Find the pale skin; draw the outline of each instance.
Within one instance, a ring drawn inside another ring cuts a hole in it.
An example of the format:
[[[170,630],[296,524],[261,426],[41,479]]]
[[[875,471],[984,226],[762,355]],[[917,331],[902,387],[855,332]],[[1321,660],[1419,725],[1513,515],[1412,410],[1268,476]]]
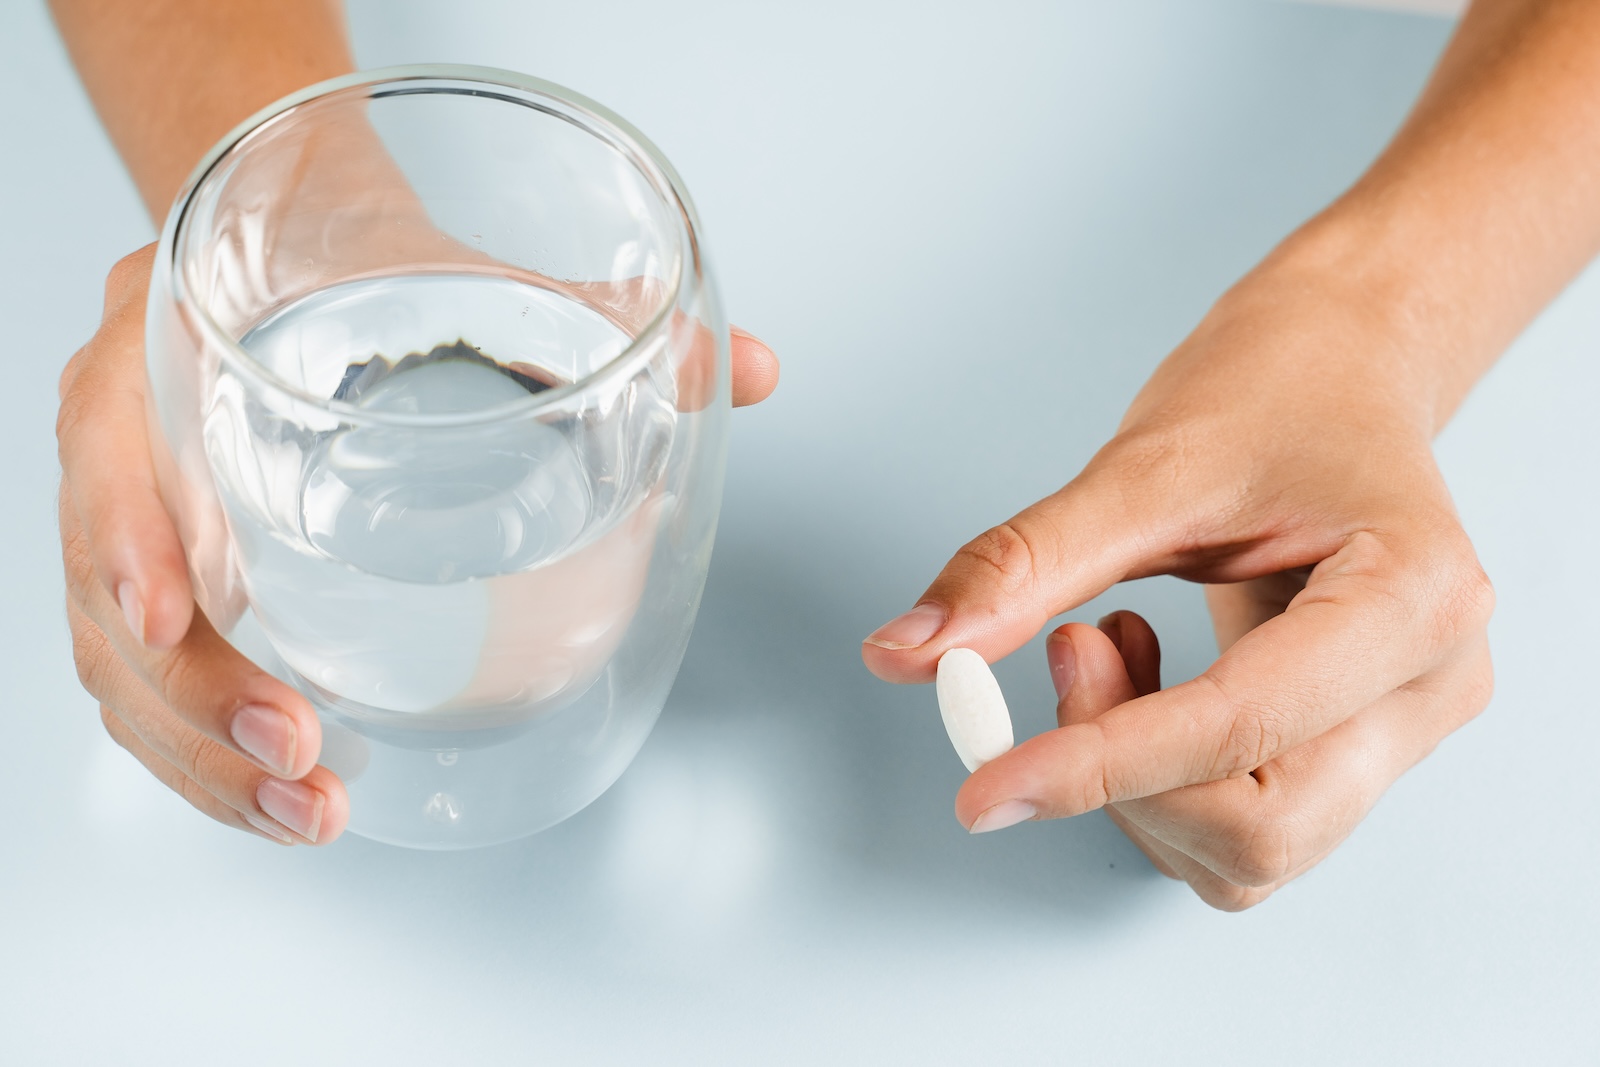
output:
[[[890,682],[927,682],[946,648],[970,646],[992,661],[1013,651],[1051,620],[1126,578],[1169,572],[1204,583],[1223,655],[1200,679],[1160,690],[1154,634],[1131,614],[1107,622],[1116,644],[1084,627],[1062,627],[1048,644],[1051,674],[1063,691],[1059,727],[978,770],[957,794],[956,818],[975,832],[1104,808],[1156,864],[1220,908],[1250,907],[1320,860],[1348,834],[1392,781],[1486,704],[1493,681],[1485,631],[1494,598],[1433,461],[1430,442],[1483,371],[1600,247],[1600,7],[1584,0],[1479,0],[1467,15],[1410,119],[1367,175],[1229,291],[1138,395],[1115,437],[1067,487],[962,548],[909,614],[877,631],[862,647],[867,666]],[[144,434],[141,327],[148,250],[112,272],[105,324],[63,376],[63,534],[74,637],[81,672],[113,736],[207,814],[276,839],[331,841],[347,814],[342,785],[315,764],[317,723],[301,697],[241,660],[193,610],[181,551],[149,484]],[[350,69],[337,9],[328,3],[54,0],[56,16],[90,92],[151,210],[159,218],[194,161],[234,122],[281,94]],[[232,738],[239,709],[264,702],[290,719],[292,763],[275,773]],[[736,333],[735,399],[754,402],[776,384],[776,362],[760,343]],[[269,781],[299,782],[310,790],[296,810]],[[118,595],[132,582],[135,611]]]
[[[154,249],[149,245],[118,262],[107,280],[104,319],[93,339],[70,360],[62,376],[58,433],[62,471],[60,521],[75,658],[81,681],[100,704],[106,730],[164,783],[218,821],[284,844],[326,844],[340,835],[348,820],[348,798],[341,780],[317,763],[322,731],[303,696],[253,665],[224,641],[195,607],[182,546],[156,491],[145,421],[144,309]],[[255,111],[298,88],[354,70],[339,5],[324,0],[155,0],[132,5],[118,0],[52,0],[52,11],[78,70],[153,219],[161,220],[186,177],[213,143]],[[732,337],[733,404],[756,404],[777,386],[778,361],[763,343],[735,328]],[[403,195],[395,173],[378,154],[358,179],[364,194]]]
[[[1154,633],[1134,615],[1110,617],[1132,678],[1113,679],[1086,626],[1061,627],[1048,640],[1050,671],[1064,694],[1057,729],[1030,739],[971,775],[956,796],[956,818],[975,833],[1104,808],[1162,871],[1187,882],[1214,907],[1249,908],[1320,861],[1348,835],[1393,781],[1487,704],[1493,683],[1486,631],[1494,597],[1437,470],[1430,444],[1476,380],[1532,318],[1600,251],[1600,6],[1587,0],[1475,0],[1406,124],[1363,178],[1230,290],[1139,392],[1115,436],[1066,487],[963,546],[910,612],[879,629],[862,646],[867,667],[891,682],[929,682],[945,649],[969,646],[992,661],[1013,652],[1051,620],[1125,579],[1166,572],[1203,583],[1222,656],[1197,679],[1160,690]]]

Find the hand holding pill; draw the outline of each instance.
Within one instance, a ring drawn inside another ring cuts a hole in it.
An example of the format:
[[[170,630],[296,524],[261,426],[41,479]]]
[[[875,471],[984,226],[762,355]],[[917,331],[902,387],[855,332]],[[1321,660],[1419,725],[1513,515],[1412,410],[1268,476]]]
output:
[[[1334,289],[1263,268],[1234,291],[1150,379],[1115,436],[1067,486],[967,543],[907,611],[869,636],[862,648],[867,667],[889,682],[927,683],[952,649],[968,649],[982,663],[1006,657],[1060,616],[1129,578],[1165,573],[1204,584],[1221,655],[1199,677],[1160,688],[1155,635],[1136,615],[1112,615],[1102,633],[1076,623],[1054,632],[1047,644],[1052,676],[1064,694],[1059,726],[994,755],[973,750],[969,722],[951,715],[958,752],[976,768],[955,797],[957,820],[975,833],[1106,808],[1163,869],[1182,876],[1204,900],[1224,909],[1252,906],[1321,860],[1350,833],[1396,778],[1487,704],[1492,678],[1486,633],[1494,596],[1449,499],[1430,447],[1442,391],[1460,388],[1446,364],[1427,366],[1443,342],[1419,342],[1402,353],[1367,310],[1332,299]],[[1433,384],[1415,395],[1395,385],[1402,373]],[[1114,664],[1123,677],[1101,686],[1093,673]]]

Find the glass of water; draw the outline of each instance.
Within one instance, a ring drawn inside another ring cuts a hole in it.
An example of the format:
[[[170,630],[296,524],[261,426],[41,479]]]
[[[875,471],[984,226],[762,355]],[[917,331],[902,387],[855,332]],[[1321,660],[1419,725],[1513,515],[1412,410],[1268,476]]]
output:
[[[147,337],[153,443],[163,496],[182,532],[201,610],[237,648],[308,695],[324,724],[323,762],[348,783],[355,834],[422,848],[466,848],[517,838],[567,818],[603,792],[629,764],[657,718],[683,654],[704,583],[720,499],[730,408],[727,331],[687,193],[663,156],[624,120],[574,93],[529,77],[480,67],[399,67],[336,79],[287,98],[232,132],[202,163],[165,224],[150,294]]]

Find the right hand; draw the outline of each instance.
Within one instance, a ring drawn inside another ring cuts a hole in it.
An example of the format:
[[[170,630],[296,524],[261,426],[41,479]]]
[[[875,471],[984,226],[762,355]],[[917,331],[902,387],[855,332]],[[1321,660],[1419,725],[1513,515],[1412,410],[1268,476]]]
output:
[[[143,320],[155,246],[151,244],[120,261],[108,276],[103,320],[96,334],[68,363],[61,378],[57,431],[62,469],[60,523],[75,663],[83,686],[100,702],[102,719],[110,735],[162,781],[203,812],[224,823],[282,843],[328,843],[342,832],[349,818],[344,783],[317,762],[321,741],[319,722],[306,699],[237,652],[195,607],[183,545],[157,491],[147,429]],[[736,406],[764,400],[777,383],[777,360],[766,346],[743,331],[733,331],[733,399]]]
[[[1148,381],[1112,439],[1067,486],[962,547],[909,612],[868,637],[862,656],[876,675],[893,682],[929,682],[944,651],[967,646],[992,662],[1016,650],[1047,622],[1126,579],[1165,573],[1205,583],[1222,655],[1197,679],[1160,689],[1154,633],[1141,624],[1118,628],[1132,683],[1098,689],[1084,707],[1063,700],[1059,728],[1029,739],[975,771],[956,797],[957,818],[975,832],[1106,808],[1162,869],[1183,877],[1208,904],[1231,909],[1253,906],[1316,863],[1344,839],[1397,778],[1486,705],[1493,683],[1486,629],[1494,595],[1455,512],[1430,447],[1455,352],[1379,312],[1342,270],[1317,270],[1288,259],[1270,262],[1230,292]],[[1071,698],[1078,642],[1070,626],[1048,645],[1057,687]]]

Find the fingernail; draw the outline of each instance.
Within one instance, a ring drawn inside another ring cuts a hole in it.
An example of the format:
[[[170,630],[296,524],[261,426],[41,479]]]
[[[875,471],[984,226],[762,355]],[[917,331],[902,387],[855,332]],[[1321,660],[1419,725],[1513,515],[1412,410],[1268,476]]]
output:
[[[137,588],[131,580],[126,580],[117,585],[117,598],[129,629],[142,646],[145,642],[145,615],[143,605],[139,598]]]
[[[1065,698],[1072,686],[1075,676],[1075,652],[1070,638],[1058,633],[1051,633],[1047,639],[1047,654],[1051,677],[1058,701]]]
[[[247,823],[262,833],[285,844],[293,844],[293,840],[286,831],[269,820],[245,812],[243,816]]]
[[[296,729],[292,720],[280,710],[260,705],[246,705],[236,712],[230,726],[231,737],[239,747],[273,773],[286,776],[292,774],[296,751]]]
[[[256,790],[257,803],[264,812],[311,843],[316,843],[325,806],[325,799],[319,791],[299,782],[268,778]]]
[[[881,627],[867,638],[866,642],[890,650],[899,650],[917,647],[927,642],[943,627],[948,617],[945,609],[937,604],[925,603],[917,606]]]
[[[976,834],[1000,830],[1037,817],[1037,811],[1030,803],[1018,800],[1010,800],[998,804],[983,812],[969,827],[969,833]]]
[[[1119,652],[1121,652],[1122,624],[1119,616],[1112,614],[1104,617],[1099,620],[1097,627],[1108,636]]]
[[[737,326],[730,326],[730,335],[740,337],[757,342],[765,347],[769,347],[755,335]]]

